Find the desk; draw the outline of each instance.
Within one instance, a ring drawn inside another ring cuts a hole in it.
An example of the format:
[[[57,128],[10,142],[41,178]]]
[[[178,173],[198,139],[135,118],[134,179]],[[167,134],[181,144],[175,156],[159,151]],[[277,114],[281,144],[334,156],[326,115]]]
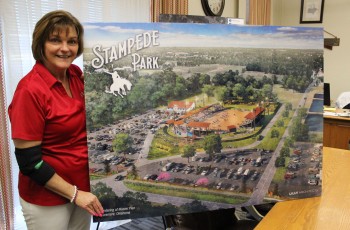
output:
[[[288,201],[278,202],[263,219],[256,228],[256,230],[298,230],[302,229],[311,230],[315,229],[320,230],[350,230],[350,175],[349,171],[350,167],[350,151],[346,150],[324,147],[323,152],[323,179],[322,196],[318,197]]]
[[[323,131],[324,139],[323,143],[325,147],[329,147],[345,149],[349,149],[350,131],[350,118],[348,117],[332,116],[324,116],[324,124]]]

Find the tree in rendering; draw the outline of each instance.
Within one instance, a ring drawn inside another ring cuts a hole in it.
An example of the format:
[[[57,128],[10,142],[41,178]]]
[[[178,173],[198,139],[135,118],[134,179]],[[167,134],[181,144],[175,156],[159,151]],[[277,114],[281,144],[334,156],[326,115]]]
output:
[[[115,192],[113,192],[112,188],[107,186],[106,184],[102,182],[99,182],[94,185],[91,186],[91,189],[94,194],[101,200],[108,200],[112,199],[117,196],[116,195]]]
[[[292,124],[290,127],[289,132],[294,140],[299,141],[307,141],[309,137],[309,128],[307,124],[305,124],[304,120],[307,114],[307,112],[305,108],[302,108],[298,110],[298,114],[296,118],[293,119]]]
[[[278,158],[277,156],[275,163],[275,167],[285,167],[285,157],[281,156],[279,156]]]
[[[241,101],[245,98],[246,92],[246,88],[243,84],[239,83],[237,83],[237,85],[236,83],[232,89],[232,94],[234,99],[237,100]]]
[[[198,200],[194,200],[190,203],[187,203],[183,204],[180,208],[180,210],[184,212],[184,213],[189,212],[198,212],[198,210],[208,210],[207,206],[205,206],[205,205],[201,203],[202,202]]]
[[[208,98],[214,96],[214,92],[215,88],[213,85],[204,85],[202,89],[202,91],[207,97]]]
[[[283,146],[281,150],[280,155],[283,157],[290,157],[290,148],[287,146]]]
[[[138,171],[135,165],[133,164],[132,163],[131,169],[128,173],[127,175],[129,179],[134,179],[138,177]]]
[[[114,152],[115,152],[119,154],[124,154],[124,158],[125,156],[125,154],[131,151],[132,147],[133,141],[132,137],[128,134],[124,133],[120,133],[116,135],[112,143]]]
[[[147,200],[149,199],[148,198],[147,194],[139,192],[136,192],[128,191],[124,193],[122,197],[123,199],[124,205],[128,205],[130,207],[134,207],[137,209],[134,211],[139,211],[142,209],[146,210],[151,208],[152,206],[151,202]],[[123,204],[118,204],[121,205]]]
[[[222,143],[220,135],[216,134],[210,134],[204,138],[204,147],[203,147],[205,151],[209,156],[209,157],[211,160],[215,152],[216,153],[222,152],[221,151],[222,147]]]
[[[104,170],[106,174],[109,174],[111,172],[110,161],[111,160],[104,160],[103,162],[104,166]]]
[[[229,93],[231,93],[229,89],[225,86],[218,86],[215,90],[215,98],[219,101],[220,101],[224,104],[231,99],[231,94]]]
[[[185,145],[183,149],[183,152],[182,157],[187,158],[188,160],[188,164],[189,162],[189,158],[194,156],[196,154],[196,150],[194,146],[192,145]]]
[[[273,129],[271,132],[271,138],[278,138],[280,134],[278,130],[277,129]]]

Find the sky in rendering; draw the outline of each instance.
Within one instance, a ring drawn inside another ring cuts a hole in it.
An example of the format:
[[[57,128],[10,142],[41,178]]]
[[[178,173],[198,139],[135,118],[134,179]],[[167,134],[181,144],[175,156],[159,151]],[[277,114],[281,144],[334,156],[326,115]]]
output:
[[[319,27],[297,27],[275,26],[260,26],[238,25],[216,24],[182,23],[84,23],[85,35],[85,47],[90,48],[96,44],[107,46],[117,45],[119,43],[144,32],[156,30],[159,31],[159,43],[161,47],[230,47],[253,48],[268,48],[291,49],[323,49],[323,28]]]

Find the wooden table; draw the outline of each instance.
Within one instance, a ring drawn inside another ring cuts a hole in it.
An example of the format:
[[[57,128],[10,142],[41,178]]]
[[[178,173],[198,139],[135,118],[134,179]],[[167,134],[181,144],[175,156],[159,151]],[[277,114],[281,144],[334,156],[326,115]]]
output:
[[[350,151],[347,150],[325,147],[323,149],[323,174],[322,195],[319,197],[280,202],[275,205],[263,219],[256,228],[256,230],[282,230],[286,229],[295,230],[303,229],[310,230],[314,229],[335,230],[350,230]]]

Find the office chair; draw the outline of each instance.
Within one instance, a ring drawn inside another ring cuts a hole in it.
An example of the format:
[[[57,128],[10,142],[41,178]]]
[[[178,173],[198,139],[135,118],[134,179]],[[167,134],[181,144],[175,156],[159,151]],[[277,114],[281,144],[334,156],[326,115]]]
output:
[[[223,209],[211,211],[202,212],[198,213],[193,213],[177,215],[173,215],[165,216],[164,219],[165,225],[167,230],[219,230],[232,230],[236,229],[249,230],[253,230],[259,222],[259,221],[251,219],[241,219],[235,215],[235,209],[233,208],[231,209]]]

